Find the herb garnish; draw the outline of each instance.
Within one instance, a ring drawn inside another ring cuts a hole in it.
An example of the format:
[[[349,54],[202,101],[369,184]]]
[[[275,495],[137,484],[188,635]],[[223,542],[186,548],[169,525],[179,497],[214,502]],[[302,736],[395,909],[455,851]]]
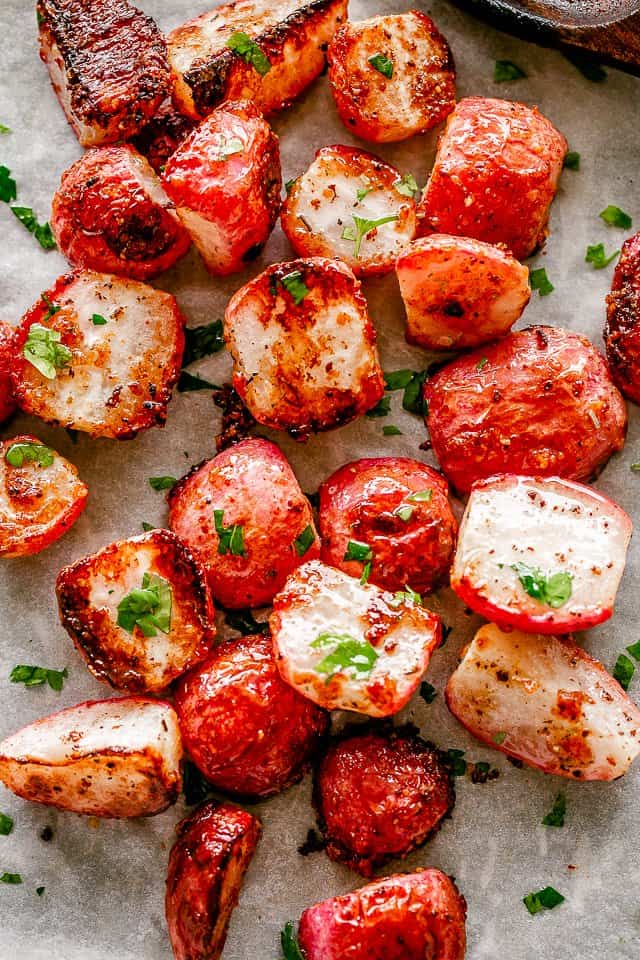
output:
[[[347,549],[342,561],[356,561],[364,563],[360,582],[363,586],[368,580],[371,569],[371,563],[373,559],[373,553],[368,544],[358,541],[350,540],[347,545]]]
[[[632,218],[618,207],[614,205],[608,205],[604,210],[600,212],[599,216],[603,221],[609,225],[624,229],[629,229],[632,225]]]
[[[390,411],[390,398],[383,396],[377,404],[366,412],[365,416],[369,418],[379,418],[387,416]]]
[[[226,46],[243,59],[246,63],[250,65],[262,76],[266,75],[270,70],[272,65],[269,59],[259,46],[245,32],[235,32],[228,40]]]
[[[407,500],[412,503],[430,502],[432,500],[433,492],[432,488],[427,488],[421,491],[417,491],[411,494],[407,498]]]
[[[588,245],[585,257],[585,262],[593,264],[594,269],[602,269],[609,265],[618,255],[620,251],[616,250],[607,258],[603,242],[595,245]]]
[[[426,416],[427,412],[426,402],[423,397],[423,386],[428,376],[428,370],[414,373],[411,380],[406,387],[404,391],[402,403],[403,408],[409,412],[422,416]]]
[[[12,132],[11,128],[6,125],[2,123],[0,123],[0,134],[8,134]]]
[[[285,182],[285,188],[287,196],[290,194],[292,189],[296,182],[297,178],[293,178]]]
[[[539,891],[530,893],[523,898],[523,902],[530,914],[533,915],[544,909],[553,909],[565,900],[564,896],[552,887],[548,886]]]
[[[0,201],[7,203],[9,203],[17,198],[17,189],[15,180],[11,178],[10,169],[3,165],[0,165]]]
[[[340,672],[353,671],[354,679],[362,679],[370,675],[378,658],[378,654],[374,648],[368,641],[355,638],[349,634],[328,630],[320,633],[316,639],[309,645],[314,649],[321,649],[327,646],[334,646],[334,650],[315,666],[316,672],[327,675],[327,683],[334,674]]]
[[[566,796],[562,793],[558,793],[555,798],[551,811],[544,816],[541,822],[543,825],[553,827],[563,827],[565,823],[566,805]]]
[[[563,167],[571,170],[578,171],[580,168],[580,153],[575,151],[569,151],[566,155],[563,163]]]
[[[432,704],[437,696],[437,689],[427,681],[422,681],[419,688],[420,695],[427,704]]]
[[[178,392],[189,392],[205,390],[220,390],[221,387],[196,375],[191,374],[182,369],[177,386]]]
[[[305,960],[298,944],[297,937],[294,931],[293,923],[287,922],[281,933],[281,947],[283,955],[283,960]]]
[[[634,644],[631,645],[626,648],[627,650],[636,661],[640,662],[640,640]]]
[[[245,148],[245,143],[238,137],[227,138],[223,136],[220,136],[216,145],[217,151],[217,159],[225,160],[232,156],[243,152]]]
[[[6,462],[15,467],[22,467],[25,462],[32,462],[43,468],[50,466],[54,463],[54,451],[44,445],[30,441],[23,441],[21,442],[13,443],[8,449],[5,455]]]
[[[537,268],[539,269],[532,270],[529,277],[531,289],[538,291],[540,296],[545,296],[549,294],[554,290],[554,286],[549,280],[545,268]]]
[[[489,362],[487,357],[483,357],[477,362],[476,367],[476,371],[480,373],[487,364]]]
[[[293,545],[297,555],[301,557],[305,555],[315,541],[316,537],[314,528],[308,524],[293,542]]]
[[[223,555],[232,554],[230,555],[246,557],[246,550],[244,542],[244,529],[242,525],[234,524],[230,526],[224,526],[224,510],[217,509],[213,511],[214,517],[215,528],[219,538],[218,549],[218,554]]]
[[[148,482],[151,488],[156,491],[169,490],[177,483],[177,479],[172,476],[160,476],[148,478]]]
[[[389,391],[394,391],[406,388],[415,375],[414,371],[407,369],[390,372],[385,372],[384,375],[385,389]]]
[[[411,505],[405,504],[401,504],[393,510],[393,515],[398,517],[406,523],[410,520],[413,515],[414,509]]]
[[[22,884],[23,882],[21,875],[16,873],[12,873],[4,872],[0,877],[0,883],[10,884],[15,885]]]
[[[39,686],[48,683],[49,687],[55,691],[60,692],[64,685],[64,681],[68,676],[68,672],[66,668],[62,670],[54,670],[32,665],[16,665],[12,670],[9,678],[11,683],[23,683],[26,687]]]
[[[383,436],[391,436],[402,435],[402,431],[398,427],[394,425],[384,425],[383,428]]]
[[[168,581],[159,575],[147,572],[143,575],[141,588],[133,588],[119,603],[117,609],[118,613],[117,624],[129,633],[133,633],[137,625],[145,637],[153,637],[157,635],[157,629],[166,634],[170,632],[172,605],[172,591]]]
[[[517,573],[520,583],[527,594],[536,600],[555,609],[564,605],[570,598],[572,594],[572,574],[562,571],[547,576],[541,572],[539,568],[530,567],[522,563],[511,564],[511,569]]]
[[[624,654],[620,654],[614,667],[613,676],[619,683],[622,688],[627,691],[636,669],[632,661]]]
[[[72,352],[61,343],[62,336],[59,331],[53,330],[39,323],[35,323],[30,326],[27,338],[22,349],[23,357],[47,379],[55,379],[57,371],[68,365],[72,359]]]
[[[281,278],[279,282],[291,296],[296,306],[300,304],[310,292],[303,280],[302,273],[296,270]]]
[[[446,751],[444,759],[450,769],[451,773],[454,777],[464,776],[467,768],[467,763],[464,757],[465,751],[463,750],[450,748]]]
[[[185,328],[185,348],[183,362],[185,367],[196,361],[220,351],[224,348],[223,325],[222,320],[217,320],[210,323],[192,328]]]
[[[399,179],[394,181],[393,185],[397,192],[412,199],[414,194],[418,192],[420,188],[412,174],[406,174]]]
[[[378,53],[368,58],[369,64],[376,70],[390,80],[393,76],[394,66],[392,60],[382,54]]]
[[[40,886],[36,888],[36,893],[40,898],[44,893],[46,888],[44,886]]]
[[[56,249],[56,243],[48,221],[40,225],[31,208],[25,207],[11,206],[10,209],[16,217],[35,238],[43,249],[48,250]]]
[[[372,185],[365,178],[366,186],[358,189],[356,193],[356,202],[359,203],[374,189]]]
[[[395,609],[404,604],[409,603],[418,606],[422,606],[422,597],[407,584],[406,583],[404,591],[396,591],[393,596],[393,599],[388,600],[388,605]]]
[[[54,316],[58,312],[61,310],[61,306],[57,304],[52,303],[46,293],[41,294],[41,299],[44,304],[47,308],[47,311],[43,318],[47,320]]]
[[[149,532],[155,529],[157,529],[155,525],[152,524],[145,521],[142,521],[141,525],[144,532]]]
[[[0,835],[6,836],[10,834],[13,830],[14,822],[13,818],[6,814],[0,812]]]
[[[499,746],[503,744],[507,737],[507,731],[501,731],[495,733],[491,738],[494,743]]]
[[[508,60],[496,60],[494,67],[494,81],[498,83],[506,82],[510,82],[527,77],[526,73],[516,64]]]
[[[91,317],[91,321],[94,325],[99,326],[107,324],[107,319],[102,315],[95,313]]]
[[[354,243],[354,257],[359,260],[361,246],[363,239],[373,230],[387,223],[397,221],[398,215],[391,215],[374,220],[363,218],[353,215],[354,226],[347,225],[342,232],[342,239],[350,241]]]

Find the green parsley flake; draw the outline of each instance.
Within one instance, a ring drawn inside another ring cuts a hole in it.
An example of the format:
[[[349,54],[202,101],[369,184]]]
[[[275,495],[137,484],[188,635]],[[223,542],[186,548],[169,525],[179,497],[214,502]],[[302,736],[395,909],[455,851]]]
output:
[[[334,649],[315,666],[316,672],[327,675],[327,683],[334,674],[350,671],[355,679],[363,679],[369,676],[378,658],[377,652],[368,641],[357,639],[348,634],[330,630],[321,633],[310,645],[312,649],[321,649],[332,645]]]
[[[387,601],[388,605],[394,609],[406,604],[419,606],[423,605],[421,596],[407,584],[404,591],[396,591],[393,596],[393,598]]]
[[[95,313],[91,315],[91,321],[94,325],[99,326],[107,324],[107,319],[103,316],[99,314]]]
[[[262,76],[266,75],[270,71],[272,64],[266,55],[261,49],[246,33],[240,32],[235,32],[228,40],[226,46],[243,59],[246,63],[250,65]]]
[[[404,505],[402,504],[393,511],[393,515],[398,517],[406,523],[410,520],[412,516],[414,511],[413,507],[409,505]]]
[[[36,894],[40,897],[44,894],[45,890],[45,886],[40,886],[36,888]]]
[[[141,524],[142,528],[144,532],[149,532],[155,529],[157,529],[155,525],[152,524],[145,521],[144,520]]]
[[[427,681],[422,681],[419,691],[422,698],[427,704],[433,703],[437,696],[437,689]]]
[[[365,416],[369,418],[381,418],[388,415],[390,411],[390,397],[382,397],[378,403],[372,408],[366,412]]]
[[[614,205],[608,205],[604,210],[600,212],[599,216],[603,221],[609,225],[624,229],[629,229],[632,225],[632,218],[618,207]]]
[[[415,179],[412,174],[406,174],[399,179],[394,181],[393,185],[397,192],[407,197],[412,198],[420,189]]]
[[[305,555],[315,541],[316,537],[315,530],[311,525],[307,525],[305,528],[293,542],[293,545],[297,555],[301,557]]]
[[[489,362],[487,357],[483,357],[477,362],[476,367],[477,372],[481,372],[483,369],[487,364]]]
[[[0,201],[7,203],[9,203],[17,198],[17,189],[15,180],[11,178],[11,174],[9,169],[6,166],[0,165]]]
[[[196,375],[193,375],[182,369],[177,386],[178,392],[191,392],[205,390],[221,390],[219,386]]]
[[[516,64],[508,60],[496,60],[494,67],[494,81],[498,83],[508,82],[512,82],[519,79],[526,78],[526,73]]]
[[[564,826],[565,822],[566,808],[566,796],[562,793],[558,793],[555,798],[551,811],[544,816],[541,822],[546,826],[559,828]]]
[[[563,571],[555,573],[549,576],[544,575],[538,568],[530,567],[522,563],[511,564],[511,569],[515,571],[525,592],[534,599],[555,609],[564,605],[570,598],[572,594],[572,575]]]
[[[214,517],[215,528],[219,538],[218,549],[218,554],[223,555],[232,554],[230,555],[246,557],[246,550],[244,542],[244,530],[243,526],[236,524],[229,526],[224,526],[224,510],[217,509],[213,511]]]
[[[136,625],[145,637],[155,637],[158,630],[167,635],[170,631],[172,606],[172,591],[168,581],[158,575],[147,572],[143,575],[141,588],[135,588],[122,598],[117,608],[118,612],[117,625],[132,635]]]
[[[256,620],[250,610],[244,611],[227,611],[225,615],[226,624],[232,629],[240,633],[244,636],[264,633],[268,632],[269,626],[267,622],[260,622]]]
[[[404,390],[402,405],[405,410],[420,416],[426,416],[427,410],[423,395],[423,386],[428,376],[428,370],[419,372],[415,372]]]
[[[384,55],[379,53],[368,58],[369,64],[376,70],[388,79],[393,77],[394,68],[393,61]]]
[[[383,428],[383,436],[393,436],[402,435],[402,431],[398,427],[394,425],[384,425]]]
[[[187,366],[196,361],[221,351],[224,347],[223,324],[221,320],[217,320],[210,323],[193,328],[185,328],[185,348],[183,360],[183,366]]]
[[[628,652],[635,659],[640,663],[640,640],[634,644],[629,646],[626,648]]]
[[[30,462],[36,463],[38,467],[45,468],[51,466],[54,462],[54,451],[44,445],[30,441],[23,441],[21,442],[13,443],[8,449],[5,456],[7,463],[14,467],[22,467],[25,463]]]
[[[56,249],[56,243],[51,230],[49,223],[40,224],[35,216],[32,209],[27,207],[11,206],[10,209],[16,217],[35,238],[43,249],[48,250]]]
[[[296,306],[300,304],[310,292],[303,280],[301,271],[294,271],[281,278],[280,282],[282,286],[291,296]]]
[[[148,482],[151,488],[156,491],[169,490],[177,483],[177,479],[172,476],[149,477]]]
[[[16,665],[12,670],[9,678],[11,683],[23,683],[25,687],[40,686],[47,683],[53,691],[59,692],[63,689],[64,681],[68,676],[68,672],[66,668],[62,670],[54,670],[32,665]]]
[[[29,329],[28,336],[22,350],[23,357],[45,377],[51,380],[55,379],[57,371],[70,364],[72,357],[71,351],[61,343],[62,336],[59,331],[53,330],[38,323],[33,323]]]
[[[45,320],[49,319],[61,310],[61,306],[57,304],[52,303],[46,293],[41,294],[41,299],[44,304],[47,308],[47,311],[44,317]]]
[[[603,242],[595,245],[588,245],[585,257],[585,262],[592,264],[594,269],[602,269],[609,265],[618,255],[620,251],[616,250],[607,258]]]
[[[12,133],[11,128],[4,124],[0,123],[0,134],[3,134],[1,135]]]
[[[21,875],[16,873],[12,873],[4,872],[0,877],[0,883],[2,883],[14,885],[18,885],[23,883]]]
[[[430,502],[432,500],[433,492],[432,488],[428,488],[421,491],[417,491],[411,494],[407,498],[407,500],[412,503]]]
[[[359,203],[363,201],[366,197],[374,188],[367,182],[367,185],[357,190],[356,197],[357,198],[356,202]]]
[[[370,232],[387,223],[398,221],[398,215],[390,215],[374,220],[366,219],[353,215],[354,226],[346,226],[342,233],[342,238],[354,243],[354,255],[355,259],[359,259],[361,246],[363,240]]]
[[[492,736],[492,740],[496,745],[501,746],[505,741],[507,737],[507,732],[501,731],[496,733]]]
[[[630,469],[634,472],[640,472],[640,463],[634,463],[630,465]]]
[[[365,562],[373,559],[373,554],[371,549],[368,544],[358,541],[350,540],[347,545],[347,549],[343,559],[345,561],[354,561]]]
[[[563,167],[577,172],[580,168],[580,161],[581,157],[579,152],[569,151],[566,155],[563,163]]]
[[[531,893],[527,895],[523,898],[523,902],[530,914],[534,915],[544,909],[553,909],[566,900],[562,895],[552,887],[548,886],[537,892]]]
[[[532,290],[537,290],[540,296],[545,296],[549,294],[554,290],[554,286],[549,280],[545,268],[540,268],[530,271],[530,285]]]
[[[448,749],[445,754],[445,761],[449,767],[453,776],[456,777],[464,776],[467,768],[467,763],[464,757],[465,751],[458,749]]]
[[[614,667],[613,676],[624,690],[628,690],[630,684],[636,669],[632,661],[624,654],[620,654]]]
[[[283,960],[305,960],[299,946],[292,922],[287,922],[282,931],[280,937],[283,956]]]
[[[384,373],[385,389],[388,391],[394,391],[406,388],[415,376],[415,371],[409,370],[408,369]]]
[[[297,180],[297,178],[294,178],[289,180],[285,182],[285,188],[287,196],[290,195],[291,191]]]
[[[13,818],[6,814],[0,812],[0,835],[6,836],[10,834],[13,830],[14,822]]]

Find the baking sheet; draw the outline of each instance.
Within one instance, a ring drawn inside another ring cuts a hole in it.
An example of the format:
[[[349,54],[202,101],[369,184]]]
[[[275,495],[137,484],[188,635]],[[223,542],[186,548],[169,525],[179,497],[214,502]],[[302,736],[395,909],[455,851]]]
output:
[[[472,740],[445,709],[441,691],[461,649],[478,624],[447,589],[433,599],[452,631],[446,646],[435,654],[428,676],[439,692],[433,705],[417,699],[402,713],[440,746],[464,749],[471,760],[488,760],[501,771],[498,780],[480,786],[459,778],[454,816],[430,844],[388,870],[436,866],[454,875],[468,901],[469,960],[565,960],[630,960],[640,955],[640,812],[639,793],[640,763],[618,784],[575,784],[512,767],[504,757]],[[590,84],[563,57],[492,31],[443,1],[426,6],[450,41],[458,67],[458,95],[503,96],[537,104],[581,154],[581,171],[566,171],[553,209],[551,240],[530,265],[544,265],[556,290],[543,300],[535,293],[520,325],[536,322],[562,325],[586,334],[600,346],[604,299],[613,267],[597,272],[583,262],[587,244],[603,241],[608,251],[620,246],[624,233],[605,226],[596,214],[608,203],[619,204],[640,223],[640,81],[609,69],[606,84]],[[57,619],[53,586],[59,568],[113,540],[141,532],[141,522],[167,523],[163,495],[148,488],[149,475],[181,475],[191,464],[212,455],[220,418],[208,392],[175,394],[166,426],[122,443],[79,437],[74,445],[66,433],[21,416],[3,429],[3,437],[31,431],[76,463],[90,490],[89,506],[70,534],[37,557],[5,562],[0,572],[0,736],[58,708],[111,693],[90,676]],[[0,787],[0,809],[16,819],[13,834],[0,838],[0,870],[23,874],[23,886],[0,885],[0,957],[24,960],[171,960],[163,912],[164,875],[175,823],[185,813],[182,803],[157,818],[127,822],[94,821],[21,801]],[[358,876],[330,862],[322,852],[303,858],[296,852],[313,823],[309,778],[280,796],[251,808],[264,820],[264,835],[231,924],[224,960],[268,960],[279,957],[280,928],[312,902],[361,886]],[[61,173],[82,152],[60,111],[37,53],[34,7],[23,0],[0,0],[0,120],[14,131],[0,138],[0,162],[10,167],[18,184],[19,200],[45,219]],[[355,456],[399,454],[435,462],[417,447],[427,436],[420,420],[404,412],[397,392],[387,419],[363,420],[300,445],[278,434],[305,491],[313,491],[328,473]],[[60,253],[46,253],[1,204],[0,315],[14,323],[67,266]],[[295,106],[273,121],[281,141],[284,180],[301,173],[321,145],[334,142],[357,143],[337,120],[325,77],[320,79]],[[194,252],[157,282],[176,295],[192,326],[220,318],[229,295],[266,264],[292,256],[279,226],[253,269],[222,281],[209,278]],[[385,369],[424,368],[426,355],[404,343],[401,305],[394,276],[365,283]],[[613,620],[584,637],[584,645],[611,669],[619,652],[640,636],[637,608],[640,538],[635,537]],[[632,408],[628,445],[607,467],[596,486],[617,499],[637,523],[640,477],[628,469],[640,456],[638,409]],[[435,133],[376,151],[424,184],[433,160]],[[8,675],[16,662],[70,669],[63,692],[9,684]],[[141,5],[166,30],[203,11],[193,0],[145,0]],[[552,912],[530,917],[520,898],[549,883],[564,894],[567,902]],[[351,18],[407,10],[411,3],[351,0]],[[527,72],[527,80],[499,85],[492,80],[494,59],[512,59]],[[539,825],[560,788],[567,794],[566,827],[556,831]],[[230,360],[224,353],[191,368],[217,383],[229,377]],[[382,437],[384,423],[400,426],[402,436]],[[54,829],[50,843],[39,838],[46,824]],[[640,696],[638,676],[629,692]]]

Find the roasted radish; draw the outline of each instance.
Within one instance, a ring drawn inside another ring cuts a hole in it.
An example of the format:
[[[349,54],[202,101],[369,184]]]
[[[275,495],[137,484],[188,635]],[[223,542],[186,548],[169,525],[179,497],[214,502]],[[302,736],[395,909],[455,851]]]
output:
[[[20,797],[77,813],[107,818],[126,818],[152,815],[163,811],[176,800],[180,790],[180,763],[182,750],[176,713],[168,703],[139,697],[86,702],[33,722],[0,742],[0,781]]]
[[[409,342],[433,351],[474,347],[505,335],[519,318],[530,299],[528,272],[506,249],[467,238],[435,234],[412,242],[398,257],[396,269],[407,316],[406,337]]]
[[[248,102],[230,102],[217,109],[189,135],[167,162],[163,177],[164,186],[201,255],[209,272],[215,275],[224,275],[241,270],[259,254],[276,222],[280,204],[281,180],[278,139],[254,105]]]
[[[92,0],[86,3],[75,0],[38,0],[37,9],[40,39],[40,56],[48,68],[52,85],[68,120],[83,147],[130,138],[152,115],[171,91],[171,76],[166,57],[166,44],[154,21],[125,0]]]
[[[196,468],[170,491],[170,526],[196,553],[204,565],[213,595],[226,608],[241,609],[268,605],[294,569],[306,560],[319,557],[319,543],[309,502],[303,494],[288,462],[276,445],[264,439],[248,439],[234,445]]]
[[[419,209],[419,235],[450,234],[478,239],[493,244],[504,243],[518,260],[526,258],[540,246],[546,237],[550,206],[555,195],[567,148],[566,140],[538,110],[517,102],[477,97],[461,100],[449,118],[439,144],[434,166]]]
[[[585,337],[561,328],[535,326],[508,335],[498,343],[477,350],[450,363],[425,384],[424,395],[428,409],[427,421],[433,449],[447,478],[458,491],[467,492],[475,481],[503,472],[566,478],[587,481],[597,474],[613,453],[623,448],[628,418],[624,401],[611,379],[603,358]]]
[[[632,530],[631,519],[615,503],[588,487],[561,479],[504,475],[476,483],[472,489],[462,523],[451,579],[451,586],[466,604],[488,619],[526,631],[559,634],[586,629],[611,617]]]
[[[13,328],[7,323],[0,321],[0,425],[9,419],[15,411],[17,406],[13,392],[10,373],[14,362],[15,348],[15,334]]]
[[[371,729],[355,727],[331,744],[316,771],[314,790],[314,801],[328,856],[368,877],[378,868],[394,858],[405,856],[425,842],[437,829],[453,807],[455,796],[451,775],[439,750],[419,737],[412,727]]]
[[[322,71],[325,65],[325,49],[337,26],[347,18],[347,0],[237,0],[219,6],[173,30],[167,38],[169,60],[175,79],[174,98],[181,112],[196,119],[204,117],[225,100],[251,99],[264,114],[280,109],[298,96]]]
[[[63,569],[58,576],[56,585],[61,621],[94,675],[117,689],[137,693],[160,693],[177,677],[207,655],[214,635],[213,608],[203,570],[183,542],[169,531],[158,529],[130,539],[111,544],[92,556],[86,557]]]
[[[328,146],[320,149],[310,167],[291,186],[281,214],[282,227],[297,254],[303,256],[339,257],[359,276],[391,272],[396,257],[413,237],[416,228],[414,191],[417,187],[412,177],[401,175],[398,170],[368,152],[344,146]]]
[[[390,876],[373,882],[351,893],[324,901],[305,910],[301,917],[299,929],[299,942],[304,960],[380,960],[463,960],[466,946],[466,904],[452,879],[436,869],[426,869],[407,874]]]
[[[218,960],[224,947],[230,916],[238,901],[244,877],[261,835],[261,823],[255,816],[236,807],[209,801],[176,826],[178,837],[170,853],[167,880],[165,907],[170,941],[176,960]]]
[[[486,624],[476,634],[447,685],[446,698],[450,710],[473,735],[503,752],[545,772],[579,780],[613,780],[623,775],[640,750],[640,710],[602,666],[569,638],[500,630],[495,624]]]
[[[618,263],[615,269],[611,292],[607,299],[607,316],[604,332],[604,338],[607,358],[613,379],[626,397],[636,403],[640,403],[640,232],[624,243]]]
[[[340,118],[350,131],[363,139],[378,142],[400,141],[428,130],[445,118],[455,106],[455,69],[449,45],[430,18],[420,11],[413,10],[403,14],[374,17],[360,22],[348,22],[336,32],[328,51],[330,84]]]
[[[124,144],[91,149],[63,173],[60,186],[53,198],[51,224],[60,250],[74,266],[142,280],[152,277],[172,266],[189,249],[190,240],[147,160],[132,147]]]
[[[152,168],[159,174],[163,172],[169,158],[192,131],[195,125],[193,121],[179,113],[176,109],[171,99],[167,99],[159,108],[152,118],[133,139],[132,143],[141,154],[146,157]]]
[[[403,591],[408,585],[419,594],[430,592],[447,580],[456,540],[457,524],[448,500],[448,485],[439,473],[419,461],[397,457],[381,457],[354,461],[343,466],[322,483],[319,490],[319,525],[322,542],[322,561],[360,578],[366,566],[369,582],[391,591]]]
[[[222,791],[246,797],[263,797],[279,792],[301,778],[319,747],[328,727],[329,715],[294,690],[281,679],[275,664],[271,639],[267,636],[257,635],[226,642],[218,646],[207,660],[191,671],[177,684],[175,704],[185,745],[194,761],[209,782]]]
[[[270,623],[278,669],[287,682],[305,696],[327,709],[344,709],[379,717],[396,714],[413,695],[441,638],[440,618],[421,606],[419,595],[411,590],[391,593],[364,583],[318,561],[309,561],[290,576],[282,592],[275,598]]]
[[[22,435],[0,443],[0,556],[10,558],[38,553],[65,534],[76,521],[85,508],[88,492],[86,485],[79,479],[77,469],[59,454],[31,435]]]
[[[257,422],[275,429],[285,429],[304,440],[311,432],[330,429],[351,421],[377,404],[384,392],[384,381],[377,354],[375,333],[360,284],[346,264],[336,260],[314,258],[273,265],[239,290],[231,299],[225,312],[225,339],[234,361],[233,385]]]
[[[173,296],[139,282],[108,275],[78,270],[59,279],[23,317],[16,339],[17,355],[12,372],[14,392],[21,409],[50,422],[98,436],[125,439],[144,429],[164,423],[172,389],[179,376],[184,346],[184,319]]]

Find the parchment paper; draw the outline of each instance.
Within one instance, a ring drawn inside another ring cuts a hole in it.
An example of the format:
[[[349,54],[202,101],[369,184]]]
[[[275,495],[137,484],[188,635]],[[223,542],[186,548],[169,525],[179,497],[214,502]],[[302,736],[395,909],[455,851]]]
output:
[[[620,783],[580,785],[511,766],[502,755],[472,740],[446,711],[441,690],[477,623],[447,589],[433,599],[453,631],[427,673],[439,695],[429,707],[418,697],[403,713],[440,746],[465,749],[470,760],[488,760],[501,771],[498,780],[481,786],[459,778],[454,816],[431,843],[388,871],[434,865],[454,875],[468,900],[469,960],[567,960],[629,960],[640,956],[640,763]],[[536,322],[562,325],[586,334],[600,346],[604,299],[614,266],[597,272],[583,262],[587,244],[604,241],[608,252],[619,247],[626,234],[604,225],[597,215],[606,204],[619,204],[640,223],[640,81],[611,70],[602,86],[588,82],[562,56],[496,33],[442,1],[427,6],[453,47],[458,70],[458,95],[503,96],[536,104],[563,131],[582,158],[580,172],[565,171],[552,214],[550,241],[531,266],[544,265],[556,290],[543,300],[535,293],[520,325]],[[207,392],[174,395],[167,425],[125,443],[79,438],[74,445],[65,432],[21,416],[3,429],[3,437],[31,431],[76,463],[91,492],[88,508],[71,532],[42,555],[3,563],[0,573],[0,736],[61,707],[112,693],[91,677],[57,620],[53,586],[60,567],[114,540],[141,532],[141,521],[166,524],[164,497],[148,488],[149,475],[180,475],[192,464],[212,455],[220,417]],[[92,821],[21,801],[0,787],[0,809],[16,819],[13,834],[0,838],[0,870],[23,874],[23,886],[0,885],[0,959],[5,960],[170,960],[163,906],[166,860],[183,803],[153,819],[125,822]],[[264,822],[264,836],[232,920],[224,960],[276,960],[280,928],[312,902],[359,887],[364,882],[320,853],[303,858],[296,852],[313,823],[309,777],[302,784],[254,808]],[[0,138],[0,162],[10,167],[18,183],[19,201],[46,220],[60,174],[82,152],[59,108],[38,55],[33,5],[22,0],[0,0],[0,120],[14,131]],[[401,410],[401,394],[393,394],[392,413],[385,419],[363,420],[300,445],[277,435],[305,490],[312,492],[329,472],[356,456],[398,454],[435,462],[417,447],[427,436],[422,422]],[[0,203],[0,315],[14,323],[67,266],[60,253],[46,253]],[[325,78],[321,78],[296,105],[273,121],[281,140],[284,180],[303,172],[318,147],[333,142],[356,143],[338,121]],[[194,252],[158,281],[177,297],[192,326],[220,318],[229,295],[265,265],[293,255],[278,226],[261,260],[245,273],[222,281],[209,278]],[[394,275],[365,284],[385,369],[424,368],[427,355],[404,344],[401,304]],[[611,670],[619,652],[640,636],[637,608],[640,539],[635,537],[613,620],[581,639]],[[640,477],[628,468],[640,458],[639,411],[632,407],[628,446],[608,466],[597,483],[639,522]],[[376,151],[424,184],[432,163],[436,133]],[[9,684],[8,675],[17,662],[70,669],[63,692]],[[141,5],[166,30],[207,9],[193,0],[146,0]],[[552,912],[529,916],[520,899],[549,883],[565,895],[566,903]],[[409,9],[409,1],[351,0],[351,18]],[[501,86],[492,81],[494,59],[512,59],[527,72],[527,79]],[[554,830],[539,825],[559,789],[567,793],[566,827]],[[225,353],[202,362],[193,370],[217,383],[229,378],[230,362]],[[382,437],[384,423],[400,426],[403,436]],[[46,824],[54,828],[48,844],[38,836]],[[629,692],[640,696],[638,676]]]

